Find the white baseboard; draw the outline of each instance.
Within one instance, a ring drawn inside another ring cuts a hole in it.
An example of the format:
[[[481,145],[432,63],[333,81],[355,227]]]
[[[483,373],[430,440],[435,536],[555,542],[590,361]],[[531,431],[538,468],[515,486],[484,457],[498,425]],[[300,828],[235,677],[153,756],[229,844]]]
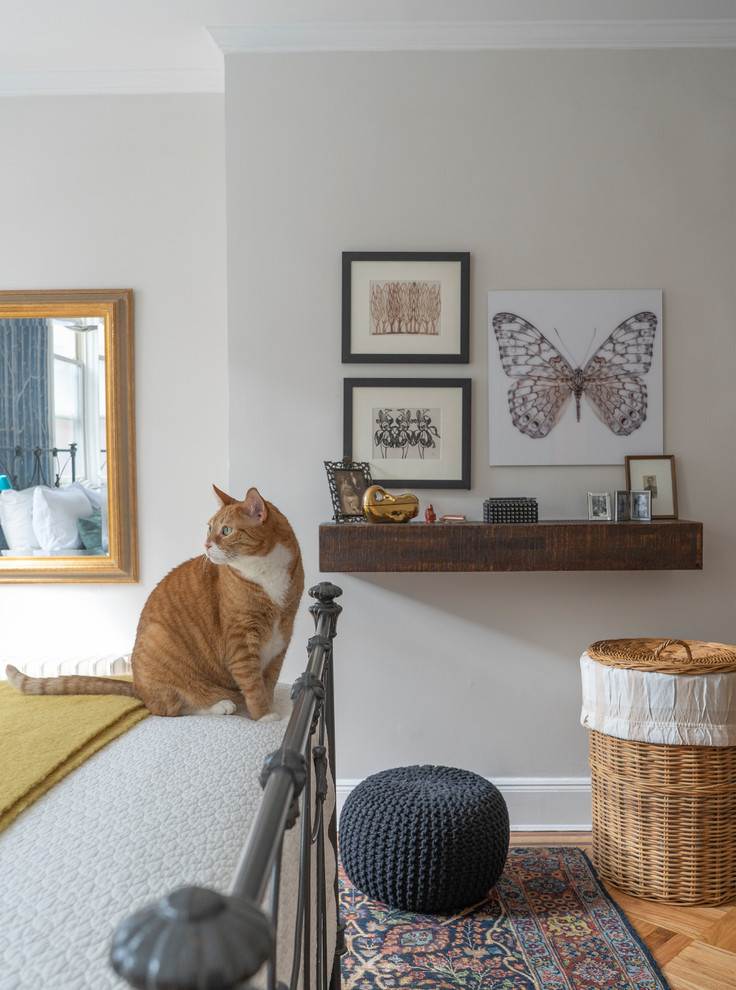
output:
[[[591,829],[591,787],[589,778],[494,778],[492,782],[497,786],[506,801],[512,830],[521,831],[586,831]],[[346,797],[361,781],[357,779],[338,779],[336,785],[338,817]]]

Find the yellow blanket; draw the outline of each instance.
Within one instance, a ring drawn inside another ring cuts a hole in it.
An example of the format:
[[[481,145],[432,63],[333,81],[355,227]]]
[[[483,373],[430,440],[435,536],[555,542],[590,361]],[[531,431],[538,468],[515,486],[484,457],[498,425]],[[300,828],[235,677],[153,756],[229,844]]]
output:
[[[150,714],[139,700],[120,696],[26,696],[18,693],[5,682],[0,682],[0,832],[8,825],[30,804],[107,743]]]

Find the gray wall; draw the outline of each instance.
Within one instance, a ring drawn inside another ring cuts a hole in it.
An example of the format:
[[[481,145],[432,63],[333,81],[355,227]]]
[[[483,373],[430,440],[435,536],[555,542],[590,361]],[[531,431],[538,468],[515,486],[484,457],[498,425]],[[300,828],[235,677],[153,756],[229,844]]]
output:
[[[345,590],[339,657],[339,778],[350,781],[387,766],[423,761],[461,765],[525,789],[535,798],[527,822],[572,822],[586,810],[576,803],[546,804],[587,775],[585,731],[579,727],[578,653],[595,638],[643,633],[736,641],[734,613],[734,265],[735,257],[734,53],[712,51],[228,57],[226,102],[217,96],[8,98],[0,100],[2,229],[0,260],[3,289],[133,287],[136,292],[136,381],[141,583],[121,586],[1,586],[2,656],[66,655],[129,649],[145,595],[172,565],[199,552],[203,527],[214,506],[209,484],[228,485],[235,495],[253,483],[290,515],[301,539],[309,582],[318,580],[317,526],[332,514],[322,462],[342,455],[342,378],[357,371],[340,363],[340,257],[342,250],[442,249],[472,251],[472,363],[465,369],[426,366],[434,374],[468,374],[474,381],[472,491],[423,493],[440,513],[458,509],[477,519],[488,493],[535,492],[546,517],[582,517],[586,490],[621,487],[622,467],[489,469],[487,465],[486,290],[493,288],[662,288],[664,292],[665,450],[676,454],[681,515],[705,523],[705,570],[701,573],[333,575]],[[302,615],[284,672],[291,677],[302,668],[311,619]],[[365,365],[357,374],[415,375],[418,367]],[[225,165],[227,161],[228,291],[225,299]]]
[[[130,650],[140,610],[148,593],[172,566],[201,552],[207,520],[217,506],[210,484],[227,482],[227,403],[225,275],[224,118],[222,96],[23,97],[0,99],[0,287],[7,289],[133,288],[135,313],[135,375],[140,567],[141,582],[133,585],[0,585],[0,668],[5,659],[68,658]]]
[[[302,541],[309,579],[317,578],[317,526],[332,515],[322,461],[342,457],[342,378],[355,375],[464,374],[473,378],[473,490],[424,492],[439,514],[454,510],[480,519],[482,499],[492,493],[536,494],[545,518],[585,517],[585,491],[625,487],[623,467],[488,468],[486,291],[493,288],[660,288],[664,290],[665,452],[676,454],[680,516],[705,522],[704,572],[332,576],[345,589],[339,669],[339,778],[356,779],[388,766],[419,762],[448,763],[509,780],[583,780],[587,774],[587,735],[579,725],[579,655],[589,642],[603,637],[662,635],[735,642],[734,595],[734,263],[736,256],[734,91],[736,55],[722,51],[592,52],[399,53],[234,56],[226,58],[230,420],[230,484],[238,492],[255,483],[290,516]],[[340,263],[342,250],[469,250],[472,254],[470,366],[343,366],[340,361]],[[288,661],[294,673],[302,661],[297,649]]]

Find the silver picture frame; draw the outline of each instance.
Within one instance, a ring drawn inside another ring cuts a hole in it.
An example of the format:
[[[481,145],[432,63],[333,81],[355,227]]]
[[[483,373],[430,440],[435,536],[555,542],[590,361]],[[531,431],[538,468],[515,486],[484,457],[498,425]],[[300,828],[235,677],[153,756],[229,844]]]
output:
[[[631,517],[630,512],[631,503],[629,490],[615,490],[613,494],[613,519],[618,522],[629,521]]]
[[[610,521],[612,517],[611,497],[609,492],[587,492],[588,512],[588,519],[592,521]]]
[[[630,517],[632,521],[649,522],[652,518],[652,495],[651,490],[632,490],[630,493]]]

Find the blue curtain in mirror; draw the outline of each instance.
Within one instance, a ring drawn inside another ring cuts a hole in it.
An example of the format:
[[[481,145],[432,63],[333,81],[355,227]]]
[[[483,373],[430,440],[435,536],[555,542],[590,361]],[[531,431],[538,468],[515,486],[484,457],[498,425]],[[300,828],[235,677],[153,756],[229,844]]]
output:
[[[37,467],[35,456],[29,452],[17,457],[7,448],[24,447],[52,447],[50,395],[50,330],[46,319],[29,318],[25,319],[0,319],[0,463],[0,473],[7,474],[16,489],[22,489],[34,482],[34,471]],[[42,461],[48,478],[47,465]]]

